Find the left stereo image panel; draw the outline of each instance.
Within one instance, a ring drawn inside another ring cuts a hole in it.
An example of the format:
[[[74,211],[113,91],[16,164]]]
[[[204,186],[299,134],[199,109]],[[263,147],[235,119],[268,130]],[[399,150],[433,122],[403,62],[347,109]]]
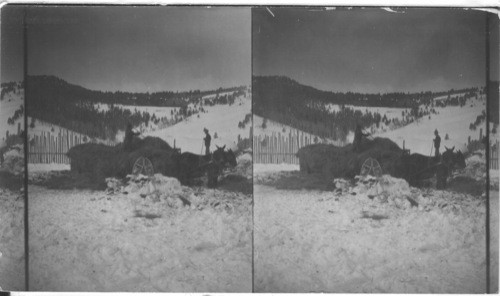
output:
[[[29,289],[36,291],[230,292],[252,292],[252,203],[251,102],[250,75],[251,71],[250,8],[239,7],[67,6],[31,6],[26,10],[27,34],[27,59],[26,98],[28,169]]]
[[[1,289],[21,291],[25,290],[25,226],[24,222],[25,214],[25,199],[24,182],[25,171],[24,144],[25,124],[24,120],[25,108],[23,68],[24,70],[23,54],[24,50],[23,35],[23,8],[7,6],[1,9],[1,54],[0,58],[1,70],[0,122],[0,285]]]

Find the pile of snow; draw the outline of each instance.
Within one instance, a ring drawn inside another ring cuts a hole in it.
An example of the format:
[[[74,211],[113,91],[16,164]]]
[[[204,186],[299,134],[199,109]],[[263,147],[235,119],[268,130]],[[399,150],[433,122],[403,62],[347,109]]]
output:
[[[252,177],[253,169],[252,171],[253,161],[252,154],[250,153],[243,153],[237,157],[237,165],[234,171],[239,175],[246,177],[247,179],[251,179]]]
[[[484,150],[478,150],[471,156],[466,159],[466,166],[461,174],[462,175],[469,177],[477,181],[486,181],[486,158]]]
[[[2,165],[1,163],[1,168],[17,176],[23,174],[25,165],[24,160],[24,153],[22,145],[14,145],[7,150],[3,155],[4,159]]]
[[[15,193],[9,190],[0,188],[0,277],[0,282],[3,289],[16,291],[24,290],[24,277],[25,273],[24,264],[25,257],[24,248],[24,201],[23,197],[24,193]]]

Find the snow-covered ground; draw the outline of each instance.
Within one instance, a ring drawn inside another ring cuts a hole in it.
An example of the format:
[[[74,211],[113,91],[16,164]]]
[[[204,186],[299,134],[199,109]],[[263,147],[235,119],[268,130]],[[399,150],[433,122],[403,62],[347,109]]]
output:
[[[41,291],[66,291],[205,292],[252,292],[251,196],[213,189],[182,187],[182,191],[175,195],[155,199],[148,197],[143,198],[137,193],[117,193],[109,195],[101,191],[73,190],[51,190],[31,184],[29,188],[30,204],[30,289]],[[175,196],[182,196],[192,203],[189,207],[170,203],[173,199],[179,201]]]
[[[434,130],[437,129],[441,138],[441,152],[444,152],[444,145],[450,148],[454,146],[455,148],[465,152],[469,135],[473,141],[479,139],[479,129],[483,128],[483,136],[486,132],[486,124],[484,123],[475,130],[469,130],[469,124],[475,122],[478,115],[480,115],[486,108],[484,95],[477,99],[469,99],[464,107],[454,106],[448,106],[444,108],[437,108],[439,115],[431,115],[431,120],[427,117],[421,118],[418,122],[414,122],[401,128],[377,134],[376,136],[389,138],[394,141],[401,147],[405,140],[405,148],[410,149],[412,153],[419,153],[425,155],[430,155],[434,136]],[[447,133],[449,137],[448,141],[445,138]],[[472,103],[473,107],[469,107]]]
[[[198,154],[204,153],[203,140],[205,136],[203,129],[208,128],[212,138],[211,150],[215,150],[215,145],[221,146],[226,145],[226,149],[230,148],[234,150],[236,148],[238,135],[242,138],[248,138],[251,125],[251,122],[243,128],[238,128],[238,122],[243,121],[246,115],[251,113],[251,97],[245,97],[241,96],[237,98],[232,106],[227,105],[203,106],[208,112],[194,115],[170,127],[163,129],[145,133],[144,136],[154,136],[162,139],[173,146],[175,140],[175,146],[180,147],[183,152],[187,151]],[[216,132],[217,138],[215,136]]]
[[[489,217],[490,225],[490,293],[499,293],[499,231],[499,191],[490,191],[489,199],[490,211],[490,219]]]
[[[471,196],[454,194],[444,191],[410,189],[406,194],[418,201],[419,207],[403,206],[397,203],[382,202],[376,198],[370,198],[370,194],[356,189],[340,193],[311,190],[280,190],[261,182],[269,176],[269,171],[261,174],[258,169],[254,175],[254,219],[254,291],[263,292],[406,293],[484,293],[486,289],[485,268],[485,201]],[[284,172],[274,173],[279,177]]]
[[[28,166],[28,171],[31,173],[43,172],[54,171],[61,171],[70,170],[70,164],[61,164],[53,163],[47,164],[43,163],[29,163]]]
[[[0,188],[0,286],[3,290],[10,291],[21,291],[25,290],[25,265],[24,232],[24,193],[14,192],[8,189]]]

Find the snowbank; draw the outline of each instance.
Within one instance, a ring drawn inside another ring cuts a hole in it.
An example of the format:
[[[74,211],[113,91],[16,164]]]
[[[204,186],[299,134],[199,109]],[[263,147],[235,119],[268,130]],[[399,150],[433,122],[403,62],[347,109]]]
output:
[[[24,174],[24,154],[22,145],[15,145],[3,154],[4,160],[1,167],[5,170],[17,176]]]
[[[0,188],[0,284],[2,288],[8,291],[20,291],[24,290],[25,261],[24,244],[24,204],[23,193],[16,193],[9,190]]]

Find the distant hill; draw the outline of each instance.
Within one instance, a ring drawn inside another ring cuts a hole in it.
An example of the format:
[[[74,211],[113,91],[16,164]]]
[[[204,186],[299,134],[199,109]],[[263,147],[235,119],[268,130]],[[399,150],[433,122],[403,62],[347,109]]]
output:
[[[159,107],[180,107],[179,116],[183,118],[192,115],[194,111],[188,108],[189,104],[199,103],[203,96],[214,95],[224,92],[230,92],[237,93],[244,92],[245,87],[238,87],[205,91],[196,90],[184,92],[174,92],[168,91],[151,93],[107,92],[91,90],[67,82],[55,76],[29,76],[26,84],[27,112],[28,116],[78,132],[92,137],[104,139],[113,139],[119,130],[124,128],[129,121],[134,126],[147,123],[151,120],[157,123],[160,119],[153,116],[146,112],[134,112],[130,110],[116,107],[114,105],[152,106]],[[231,96],[227,95],[216,98],[223,103],[229,103]],[[109,110],[103,111],[98,109],[97,104],[110,104]],[[198,108],[202,109],[201,102]]]
[[[376,113],[363,113],[343,106],[347,105],[373,107],[389,107],[408,108],[412,111],[406,116],[407,123],[423,116],[429,115],[433,112],[430,105],[435,97],[459,94],[474,95],[478,92],[478,88],[472,88],[442,92],[399,93],[369,94],[350,92],[345,93],[319,90],[309,86],[303,85],[294,80],[284,76],[254,76],[252,80],[253,98],[253,110],[255,114],[325,138],[342,139],[350,132],[354,130],[357,123],[364,127],[368,127],[374,124],[378,125],[382,122],[388,123],[386,119]],[[340,110],[332,112],[327,110],[327,104],[341,105]],[[454,99],[450,98],[449,103],[464,104],[458,98]],[[422,111],[420,106],[428,106]]]

